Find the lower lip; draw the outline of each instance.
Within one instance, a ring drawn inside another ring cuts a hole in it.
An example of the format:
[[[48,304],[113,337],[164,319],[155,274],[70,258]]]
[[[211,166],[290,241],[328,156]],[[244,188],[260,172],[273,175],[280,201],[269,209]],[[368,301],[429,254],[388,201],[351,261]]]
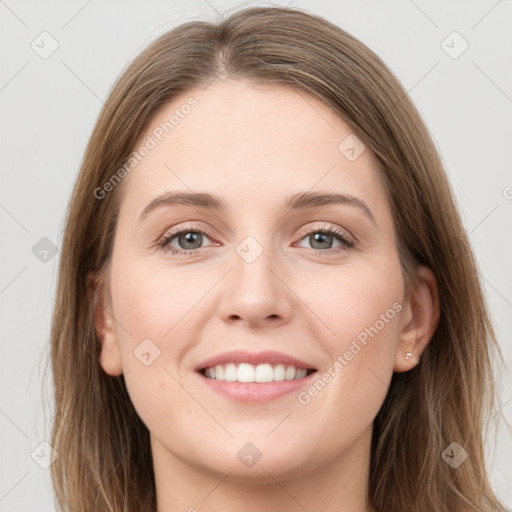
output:
[[[262,401],[274,399],[286,394],[297,391],[306,385],[308,385],[317,372],[313,372],[305,377],[299,379],[288,381],[275,381],[263,383],[249,383],[224,381],[208,378],[197,372],[200,379],[212,390],[230,398],[241,402]]]

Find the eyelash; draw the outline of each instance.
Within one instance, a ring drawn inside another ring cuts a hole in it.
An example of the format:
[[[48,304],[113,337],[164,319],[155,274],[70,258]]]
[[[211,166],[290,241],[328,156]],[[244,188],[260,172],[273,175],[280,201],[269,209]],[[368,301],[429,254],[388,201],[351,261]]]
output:
[[[159,248],[172,255],[185,256],[195,255],[201,249],[186,250],[182,250],[167,246],[175,237],[183,233],[191,232],[206,235],[210,238],[214,238],[214,235],[209,231],[191,226],[176,231],[170,232],[163,236],[157,244]],[[354,240],[350,239],[346,234],[331,226],[324,228],[315,228],[303,234],[300,240],[314,233],[320,233],[334,236],[339,241],[344,245],[337,248],[324,250],[318,249],[309,249],[316,253],[337,253],[342,251],[346,251],[352,248],[355,244]]]

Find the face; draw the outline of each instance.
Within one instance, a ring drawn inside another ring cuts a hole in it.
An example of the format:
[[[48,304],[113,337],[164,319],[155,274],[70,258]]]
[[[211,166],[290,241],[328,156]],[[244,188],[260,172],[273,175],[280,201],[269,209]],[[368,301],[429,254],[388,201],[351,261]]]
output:
[[[406,328],[414,311],[406,299],[391,210],[376,160],[346,123],[315,97],[285,87],[249,85],[240,81],[217,81],[205,89],[190,90],[160,110],[134,148],[153,146],[125,179],[108,281],[108,295],[101,358],[102,369],[114,376],[123,372],[133,405],[150,432],[154,458],[222,475],[231,472],[233,479],[257,478],[269,472],[277,478],[314,472],[351,454],[361,442],[368,448],[372,423],[385,397],[393,371],[401,371]],[[170,202],[168,194],[212,194],[224,208],[214,203]],[[215,367],[218,381],[199,372],[218,355],[225,364]],[[161,129],[178,108],[171,131]],[[273,382],[237,382],[229,379],[249,380],[256,378]],[[192,96],[196,102],[192,108],[182,108]],[[306,371],[295,372],[290,358]]]

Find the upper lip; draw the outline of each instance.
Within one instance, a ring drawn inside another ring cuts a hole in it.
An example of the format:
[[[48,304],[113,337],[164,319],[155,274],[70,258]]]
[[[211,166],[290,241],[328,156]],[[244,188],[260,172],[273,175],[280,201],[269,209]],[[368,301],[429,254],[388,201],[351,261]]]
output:
[[[236,362],[241,363],[243,362],[255,365],[267,363],[272,365],[279,364],[292,365],[298,368],[311,369],[315,369],[311,364],[289,355],[276,351],[268,350],[256,353],[243,350],[232,350],[207,359],[198,364],[194,369],[198,371],[221,364]]]

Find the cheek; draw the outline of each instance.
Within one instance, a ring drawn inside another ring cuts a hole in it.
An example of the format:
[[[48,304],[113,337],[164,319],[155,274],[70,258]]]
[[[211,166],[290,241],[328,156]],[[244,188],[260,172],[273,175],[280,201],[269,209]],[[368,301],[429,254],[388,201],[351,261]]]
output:
[[[129,280],[118,279],[113,287],[116,320],[123,326],[117,329],[118,341],[127,388],[132,402],[139,416],[151,431],[165,430],[164,425],[167,421],[175,421],[181,416],[192,418],[197,415],[197,410],[190,406],[190,399],[179,382],[181,378],[178,372],[180,361],[189,348],[189,344],[193,339],[194,326],[192,321],[195,308],[191,309],[198,299],[199,287],[184,286],[182,279],[176,280],[176,273],[172,274],[164,269],[152,270],[137,266],[125,274],[130,276]],[[201,424],[200,417],[196,423]]]
[[[130,276],[130,280],[119,278],[117,282],[117,287],[113,290],[117,315],[124,320],[126,330],[130,335],[131,342],[136,344],[145,338],[149,338],[161,345],[172,339],[175,347],[176,334],[184,330],[190,325],[189,314],[194,306],[211,285],[205,275],[206,283],[199,282],[193,272],[180,269],[159,268],[134,264],[125,274]]]
[[[400,280],[396,274],[373,272],[368,267],[363,275],[355,272],[330,282],[328,294],[315,293],[311,298],[318,306],[318,314],[336,334],[323,335],[323,343],[318,344],[329,356],[331,362],[319,372],[316,379],[296,397],[301,408],[297,417],[315,418],[315,424],[322,424],[322,436],[318,440],[319,461],[326,454],[343,451],[372,424],[385,398],[393,372],[393,362],[398,333],[398,320],[402,306]]]
[[[175,379],[180,380],[188,370],[180,366],[183,359],[200,338],[200,326],[215,312],[207,298],[208,292],[219,279],[210,273],[189,269],[184,265],[173,269],[151,265],[144,265],[118,259],[118,266],[112,270],[112,289],[114,312],[118,325],[117,333],[123,368],[130,396],[137,410],[150,412],[166,406],[162,403],[162,397],[169,400],[167,411],[177,402],[187,400],[182,388]],[[127,280],[122,276],[131,276]]]
[[[321,403],[326,399],[341,406],[338,412],[340,419],[347,414],[352,418],[360,418],[362,424],[371,422],[385,397],[393,371],[393,365],[399,333],[399,319],[402,308],[403,282],[399,261],[390,259],[384,268],[378,265],[341,269],[334,278],[316,280],[314,288],[309,289],[307,303],[322,321],[322,329],[318,329],[316,336],[319,341],[319,347],[329,355],[330,363],[318,375],[318,384],[303,395],[301,399],[304,404],[311,403],[316,414],[322,414]]]
[[[306,292],[306,283],[302,292],[311,308],[324,323],[325,327],[322,337],[328,344],[328,350],[332,358],[350,349],[351,341],[356,341],[362,346],[367,357],[381,356],[394,346],[397,336],[398,317],[402,307],[401,302],[403,295],[403,282],[400,265],[398,259],[390,258],[385,265],[352,265],[348,267],[342,267],[334,273],[326,274],[323,278],[318,276],[313,281],[315,286],[310,286]]]

